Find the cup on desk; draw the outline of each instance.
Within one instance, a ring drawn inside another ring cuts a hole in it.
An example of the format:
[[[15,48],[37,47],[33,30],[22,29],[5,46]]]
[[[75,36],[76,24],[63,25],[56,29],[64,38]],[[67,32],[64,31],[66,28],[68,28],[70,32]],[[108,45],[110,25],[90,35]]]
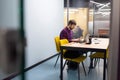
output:
[[[89,39],[86,40],[86,44],[91,44],[92,42],[92,38],[90,36]]]

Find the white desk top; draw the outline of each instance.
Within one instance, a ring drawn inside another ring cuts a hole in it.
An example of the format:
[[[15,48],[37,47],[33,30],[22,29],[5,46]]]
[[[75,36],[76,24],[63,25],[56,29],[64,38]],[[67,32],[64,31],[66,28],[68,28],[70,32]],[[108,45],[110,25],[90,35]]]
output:
[[[68,44],[62,46],[71,47],[75,47],[84,48],[88,48],[95,49],[93,48],[98,49],[107,49],[109,45],[109,38],[92,38],[92,43],[91,44],[81,43],[72,42]]]

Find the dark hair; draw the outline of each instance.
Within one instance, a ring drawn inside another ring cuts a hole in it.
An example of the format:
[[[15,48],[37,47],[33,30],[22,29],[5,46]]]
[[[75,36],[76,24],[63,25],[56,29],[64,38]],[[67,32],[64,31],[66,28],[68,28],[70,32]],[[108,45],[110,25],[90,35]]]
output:
[[[74,20],[69,20],[68,25],[76,25],[76,21]]]

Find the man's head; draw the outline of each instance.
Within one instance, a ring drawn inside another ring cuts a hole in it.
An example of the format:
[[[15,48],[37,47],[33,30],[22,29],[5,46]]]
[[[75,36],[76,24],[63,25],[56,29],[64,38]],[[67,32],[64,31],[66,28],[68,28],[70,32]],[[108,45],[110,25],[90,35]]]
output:
[[[71,30],[75,28],[76,24],[76,21],[75,20],[71,20],[68,22],[68,26]]]

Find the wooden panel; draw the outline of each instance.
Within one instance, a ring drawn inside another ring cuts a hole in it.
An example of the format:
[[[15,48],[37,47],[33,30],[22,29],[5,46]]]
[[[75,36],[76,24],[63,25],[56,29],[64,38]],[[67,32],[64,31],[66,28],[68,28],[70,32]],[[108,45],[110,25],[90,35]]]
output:
[[[87,32],[88,28],[87,30],[88,24],[87,20],[88,21],[87,15],[88,17],[88,8],[80,8],[78,9],[73,9],[75,10],[69,9],[69,20],[73,19],[76,20],[78,26],[80,26],[83,31],[83,36],[85,36],[86,35],[88,31]],[[64,26],[68,25],[67,24],[67,14],[68,13],[64,12]]]
[[[98,29],[98,35],[100,36],[104,36],[102,37],[106,36],[104,37],[109,37],[109,29]]]

